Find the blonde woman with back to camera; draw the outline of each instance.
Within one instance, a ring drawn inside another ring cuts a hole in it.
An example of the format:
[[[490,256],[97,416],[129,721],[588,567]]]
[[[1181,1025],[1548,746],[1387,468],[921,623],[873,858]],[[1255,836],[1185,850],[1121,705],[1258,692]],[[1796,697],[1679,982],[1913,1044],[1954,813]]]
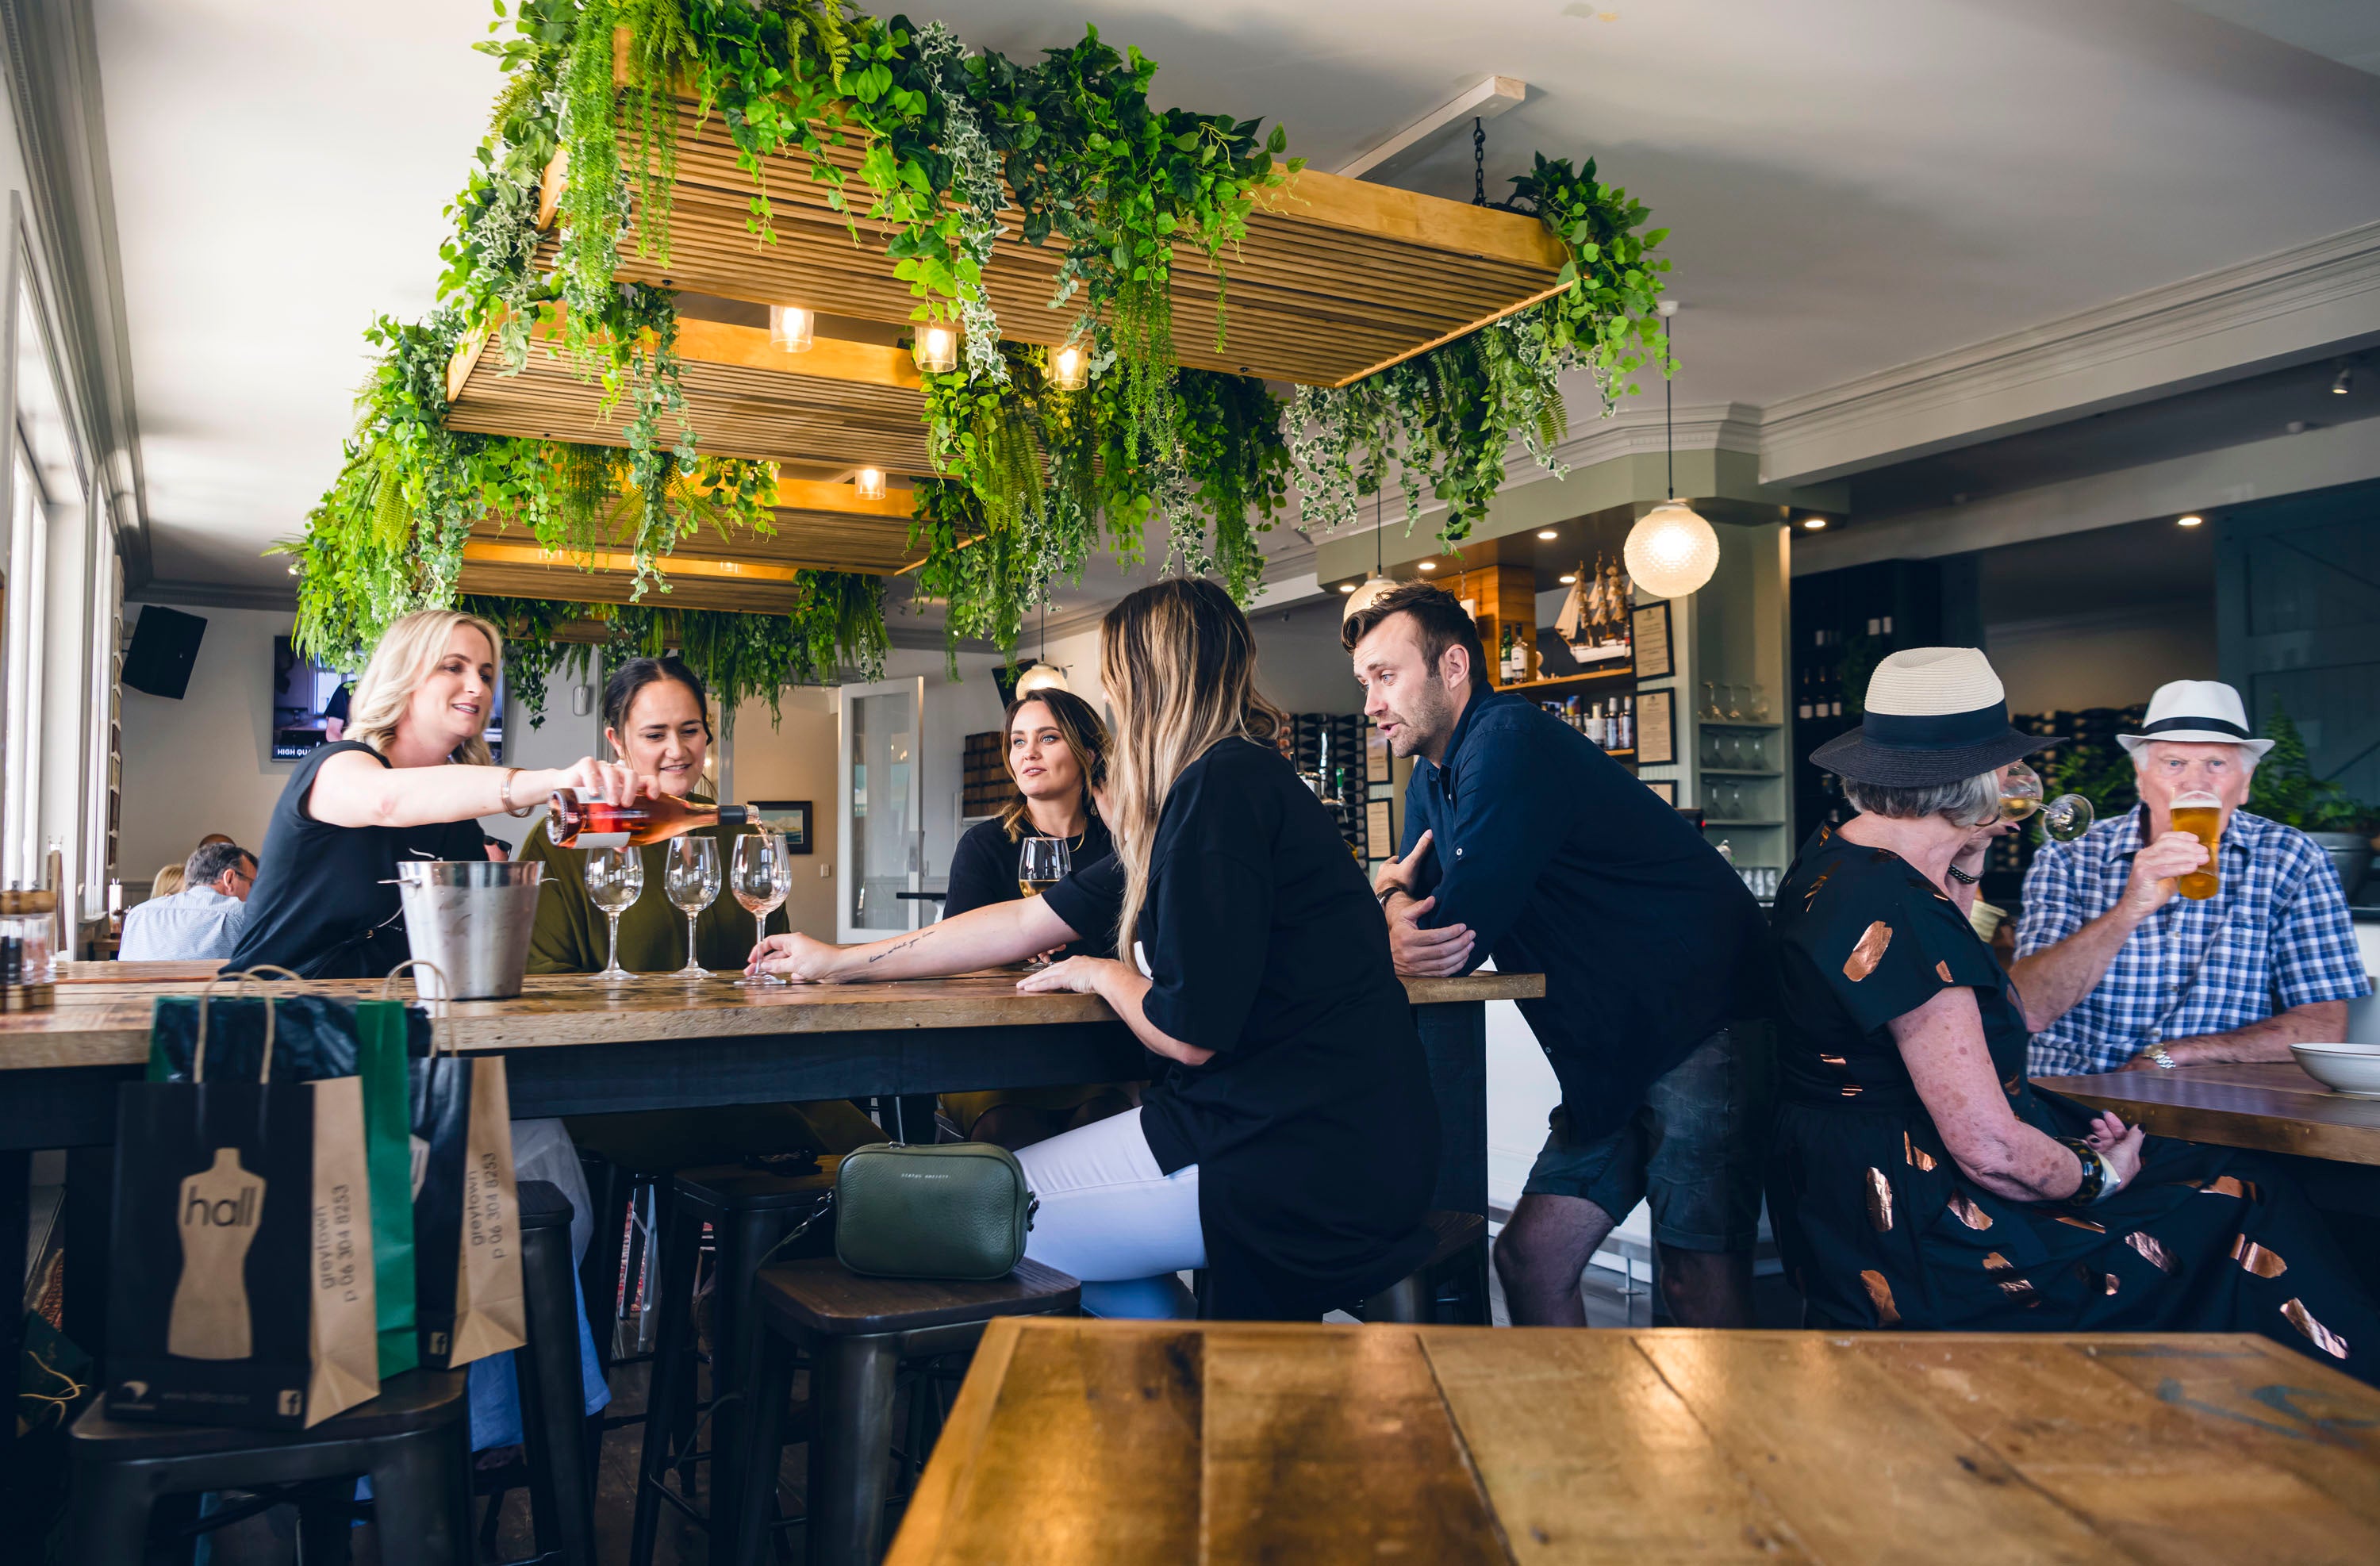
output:
[[[402,859],[475,860],[485,858],[479,817],[501,813],[525,815],[555,789],[568,787],[623,803],[658,791],[625,767],[586,758],[566,768],[536,770],[493,766],[483,735],[496,695],[503,643],[493,624],[464,612],[431,609],[410,613],[389,625],[355,689],[346,739],[319,747],[298,764],[273,809],[263,844],[242,940],[228,964],[234,970],[272,964],[310,977],[369,977],[388,972],[409,955],[394,876]]]

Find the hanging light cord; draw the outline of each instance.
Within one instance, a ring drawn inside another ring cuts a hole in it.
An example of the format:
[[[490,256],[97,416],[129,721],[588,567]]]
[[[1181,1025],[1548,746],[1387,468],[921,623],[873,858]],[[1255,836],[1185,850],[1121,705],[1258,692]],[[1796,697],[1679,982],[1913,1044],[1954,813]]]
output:
[[[1475,206],[1487,206],[1484,184],[1484,151],[1486,140],[1484,129],[1484,117],[1475,115],[1474,134],[1475,169]]]
[[[1673,502],[1676,498],[1674,473],[1673,391],[1674,372],[1674,322],[1676,318],[1674,313],[1667,319],[1669,323],[1665,331],[1665,355],[1672,361],[1665,373],[1665,443],[1668,475],[1668,498]]]

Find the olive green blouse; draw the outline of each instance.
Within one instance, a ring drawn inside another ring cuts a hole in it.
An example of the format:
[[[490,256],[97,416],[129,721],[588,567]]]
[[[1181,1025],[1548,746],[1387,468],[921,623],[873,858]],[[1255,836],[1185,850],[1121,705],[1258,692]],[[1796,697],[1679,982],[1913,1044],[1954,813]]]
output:
[[[608,936],[606,916],[593,905],[584,885],[585,851],[553,845],[540,815],[516,858],[545,864],[527,971],[545,975],[597,972],[605,965]],[[679,970],[686,961],[686,919],[668,900],[664,884],[665,843],[644,846],[645,885],[639,899],[622,913],[619,923],[619,956],[622,966],[640,974]],[[734,841],[746,829],[716,825],[698,831],[717,840],[723,884],[718,897],[697,918],[697,938],[703,965],[713,970],[741,971],[755,941],[755,921],[723,885],[732,863]],[[783,908],[770,914],[767,931],[777,934],[789,929]]]

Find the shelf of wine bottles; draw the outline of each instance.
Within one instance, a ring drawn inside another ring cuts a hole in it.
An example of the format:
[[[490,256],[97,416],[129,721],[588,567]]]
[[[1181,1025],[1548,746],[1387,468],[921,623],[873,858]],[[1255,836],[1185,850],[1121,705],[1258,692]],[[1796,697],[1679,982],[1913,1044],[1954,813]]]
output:
[[[1840,780],[1807,763],[1813,750],[1858,725],[1866,683],[1876,663],[1894,650],[1940,644],[1943,601],[1940,567],[1936,562],[1892,560],[1793,578],[1791,655],[1786,711],[1791,739],[1788,765],[1794,836],[1804,839],[1821,825],[1839,825],[1854,813],[1841,794]]]
[[[1342,837],[1359,858],[1368,858],[1366,833],[1366,741],[1369,722],[1359,714],[1294,713],[1280,742],[1283,753],[1335,819]]]
[[[968,819],[995,816],[1017,796],[1014,783],[1004,763],[1004,734],[995,731],[966,735],[964,742],[962,813]]]

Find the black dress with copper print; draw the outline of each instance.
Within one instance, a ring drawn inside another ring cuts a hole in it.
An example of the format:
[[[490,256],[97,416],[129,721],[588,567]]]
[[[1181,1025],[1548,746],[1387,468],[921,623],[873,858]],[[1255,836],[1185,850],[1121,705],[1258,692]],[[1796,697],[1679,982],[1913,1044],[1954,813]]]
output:
[[[1768,1173],[1769,1208],[1786,1270],[1817,1311],[1845,1326],[1958,1330],[2258,1331],[2371,1383],[2380,1372],[2380,1316],[2286,1171],[2255,1154],[2151,1136],[2137,1177],[2107,1200],[2081,1209],[2000,1197],[1963,1176],[1915,1089],[1888,1025],[1951,986],[1974,991],[1993,1065],[2017,1117],[2051,1136],[2082,1135],[2090,1117],[2076,1106],[2035,1092],[2024,1076],[2028,1036],[2010,980],[1954,904],[1901,857],[1822,831],[1801,853],[1776,899],[1767,947],[1779,995],[1780,1110]]]

